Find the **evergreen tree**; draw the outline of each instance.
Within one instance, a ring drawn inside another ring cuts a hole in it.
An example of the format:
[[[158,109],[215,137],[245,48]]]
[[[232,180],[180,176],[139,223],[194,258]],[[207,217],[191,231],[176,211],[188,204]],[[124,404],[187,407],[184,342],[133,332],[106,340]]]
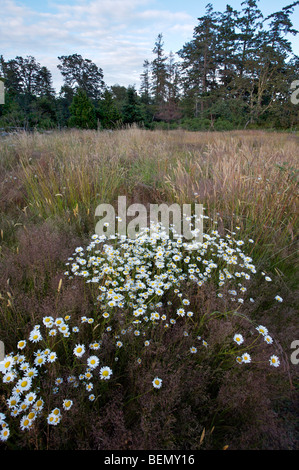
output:
[[[205,99],[208,93],[217,86],[216,80],[217,60],[217,16],[213,9],[212,4],[206,5],[206,14],[202,17],[198,18],[198,24],[194,29],[193,40],[185,44],[178,54],[182,58],[181,69],[181,79],[185,97],[187,97],[187,101],[192,107],[192,113],[196,118],[200,113],[203,117],[205,106]]]
[[[110,90],[112,94],[114,104],[118,111],[120,115],[122,115],[122,111],[127,99],[127,88],[124,86],[120,86],[119,84],[115,84],[110,87]]]
[[[289,33],[296,34],[297,32],[293,27],[292,23],[289,17],[292,12],[295,5],[299,3],[298,1],[294,4],[290,5],[279,12],[274,13],[264,20],[263,25],[267,20],[272,19],[268,29],[261,29],[254,33],[252,32],[250,41],[248,41],[252,45],[247,47],[247,59],[243,64],[244,66],[242,78],[238,81],[243,90],[243,94],[248,104],[248,118],[247,122],[252,124],[261,120],[263,115],[267,116],[272,107],[284,97],[288,96],[288,91],[289,85],[286,79],[289,73],[289,66],[286,60],[292,51],[290,42],[284,36]],[[252,18],[251,24],[262,16],[256,6],[256,2],[249,2],[245,10],[248,18]],[[250,14],[249,10],[249,5],[254,9]]]
[[[73,99],[72,103],[70,107],[70,114],[69,123],[68,123],[70,127],[75,127],[83,129],[96,129],[97,125],[96,114],[95,109],[91,101],[88,97],[85,91],[79,88],[76,93]]]
[[[165,100],[160,103],[155,117],[158,119],[168,122],[177,121],[181,117],[181,113],[179,107],[179,100],[180,96],[179,87],[179,78],[178,65],[175,61],[175,56],[171,51],[166,66],[167,70],[166,93]]]
[[[237,35],[236,31],[237,11],[227,4],[226,9],[223,13],[218,13],[217,42],[216,41],[217,53],[217,64],[218,76],[223,87],[224,91],[224,96],[226,95],[225,91],[230,85],[234,78],[236,73],[236,57],[235,52]],[[227,92],[229,92],[229,88],[228,88]]]
[[[141,79],[140,92],[141,102],[145,104],[145,105],[149,105],[151,102],[151,87],[150,66],[151,66],[150,62],[146,59],[143,64],[143,72],[140,77]]]
[[[123,107],[123,113],[122,111],[123,118],[123,123],[128,124],[138,123],[144,120],[144,116],[142,114],[142,110],[141,106],[140,97],[138,96],[134,86],[130,86],[127,88],[126,101]]]
[[[144,115],[144,124],[146,127],[150,127],[153,120],[155,111],[151,91],[152,84],[151,83],[151,63],[146,59],[143,64],[143,72],[140,77],[141,78],[140,93],[139,91],[142,110],[142,114]]]
[[[55,93],[52,83],[52,76],[49,70],[44,66],[42,66],[39,70],[36,77],[35,94],[37,96],[43,97],[52,98],[54,97]]]
[[[99,101],[98,118],[100,122],[101,127],[105,129],[111,129],[115,127],[120,124],[122,118],[121,114],[118,110],[114,102],[112,92],[106,89],[103,95],[103,98]]]
[[[258,46],[256,39],[259,31],[262,27],[262,21],[263,15],[257,5],[257,0],[246,0],[241,3],[243,7],[241,12],[242,16],[239,16],[237,23],[238,28],[240,31],[237,36],[237,67],[239,72],[239,76],[242,80],[243,75],[246,74],[246,69],[248,62],[253,59]]]
[[[151,64],[152,68],[152,82],[151,91],[156,111],[159,112],[159,109],[167,99],[167,84],[168,78],[167,63],[167,56],[164,55],[164,50],[163,48],[164,44],[163,39],[163,35],[160,33],[157,38],[153,52],[156,56]]]

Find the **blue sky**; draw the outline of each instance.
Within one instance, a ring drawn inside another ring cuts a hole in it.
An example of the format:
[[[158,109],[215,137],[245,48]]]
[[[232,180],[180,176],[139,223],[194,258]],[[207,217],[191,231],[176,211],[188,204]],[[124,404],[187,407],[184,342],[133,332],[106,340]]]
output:
[[[57,68],[58,56],[77,53],[93,61],[103,69],[105,82],[109,85],[118,84],[127,86],[135,84],[138,90],[144,59],[151,60],[154,43],[158,34],[163,33],[165,53],[176,52],[188,41],[192,38],[193,30],[197,23],[197,17],[204,15],[206,3],[212,3],[215,11],[224,11],[227,3],[239,11],[242,0],[223,1],[217,0],[162,0],[43,0],[1,0],[0,15],[0,52],[6,60],[18,56],[33,55],[41,65],[47,66],[51,71],[55,88],[58,92],[63,81]],[[291,4],[292,0],[260,0],[259,6],[265,17],[272,12],[280,10],[283,6]],[[294,52],[299,56],[299,34],[296,38],[290,36]],[[297,6],[292,18],[295,27],[299,28],[299,8]]]

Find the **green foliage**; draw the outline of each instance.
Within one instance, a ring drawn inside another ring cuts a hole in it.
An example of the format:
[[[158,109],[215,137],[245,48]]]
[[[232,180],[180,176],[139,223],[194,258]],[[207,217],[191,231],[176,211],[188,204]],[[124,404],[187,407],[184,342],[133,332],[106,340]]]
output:
[[[187,130],[196,131],[200,131],[209,130],[211,127],[211,122],[209,119],[193,118],[194,119],[190,118],[182,120],[181,125],[182,128]]]
[[[84,90],[80,89],[79,88],[73,99],[72,103],[70,107],[70,117],[68,123],[69,127],[75,127],[83,129],[97,129],[97,124],[95,108]]]
[[[100,68],[89,59],[84,59],[79,53],[67,56],[62,56],[58,57],[61,63],[57,66],[64,78],[65,86],[69,87],[75,92],[79,89],[84,90],[89,98],[96,100],[100,98],[102,89],[104,88],[103,72],[101,68]]]
[[[137,123],[143,121],[142,109],[141,106],[140,99],[134,87],[129,86],[127,90],[126,99],[126,101],[123,107],[123,122],[126,124],[130,124]]]
[[[100,126],[105,129],[111,129],[117,127],[121,122],[122,116],[117,107],[113,98],[113,94],[109,90],[105,90],[103,97],[99,102],[99,107],[97,112],[98,118],[100,122]]]

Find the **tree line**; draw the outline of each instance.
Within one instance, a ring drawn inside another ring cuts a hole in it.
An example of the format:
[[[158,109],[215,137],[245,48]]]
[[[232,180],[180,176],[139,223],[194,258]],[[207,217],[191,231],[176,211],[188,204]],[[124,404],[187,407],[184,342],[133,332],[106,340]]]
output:
[[[144,60],[139,91],[134,85],[126,87],[118,84],[111,86],[105,84],[103,70],[90,60],[76,54],[58,57],[59,62],[57,66],[63,78],[63,84],[58,94],[54,91],[51,73],[47,67],[40,65],[33,56],[19,57],[8,60],[0,55],[0,77],[5,83],[5,104],[0,106],[0,128],[15,127],[47,129],[69,127],[89,129],[111,129],[134,123],[150,128],[172,128],[181,127],[192,130],[228,130],[236,128],[268,128],[289,129],[298,127],[299,119],[298,106],[293,104],[290,99],[292,82],[299,79],[299,57],[294,54],[289,37],[298,33],[292,23],[292,16],[298,0],[265,17],[258,6],[258,0],[244,0],[239,11],[227,5],[223,12],[215,11],[211,3],[206,6],[204,15],[198,18],[191,41],[185,43],[179,51],[165,55],[163,33],[159,34],[154,43],[152,60]]]

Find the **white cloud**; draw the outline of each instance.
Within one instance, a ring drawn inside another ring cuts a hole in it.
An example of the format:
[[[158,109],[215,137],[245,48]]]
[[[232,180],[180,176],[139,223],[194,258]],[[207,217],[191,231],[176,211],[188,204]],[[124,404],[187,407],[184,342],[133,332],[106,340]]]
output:
[[[136,16],[141,19],[146,20],[155,20],[164,21],[166,20],[169,24],[170,23],[174,21],[190,21],[191,16],[184,12],[172,12],[168,10],[146,10],[142,12],[139,12]]]
[[[189,14],[149,8],[151,0],[79,0],[74,4],[52,2],[48,4],[50,9],[45,6],[43,11],[33,9],[20,0],[2,0],[1,11],[0,34],[1,52],[6,60],[19,55],[23,56],[32,55],[43,65],[47,66],[53,74],[54,86],[58,92],[62,83],[62,78],[57,70],[58,56],[76,53],[80,54],[84,57],[92,60],[103,69],[105,82],[109,85],[118,83],[126,86],[130,84],[138,83],[142,68],[143,61],[151,58],[152,50],[157,36],[161,31],[165,39],[168,31],[170,35],[189,32],[192,19]]]

